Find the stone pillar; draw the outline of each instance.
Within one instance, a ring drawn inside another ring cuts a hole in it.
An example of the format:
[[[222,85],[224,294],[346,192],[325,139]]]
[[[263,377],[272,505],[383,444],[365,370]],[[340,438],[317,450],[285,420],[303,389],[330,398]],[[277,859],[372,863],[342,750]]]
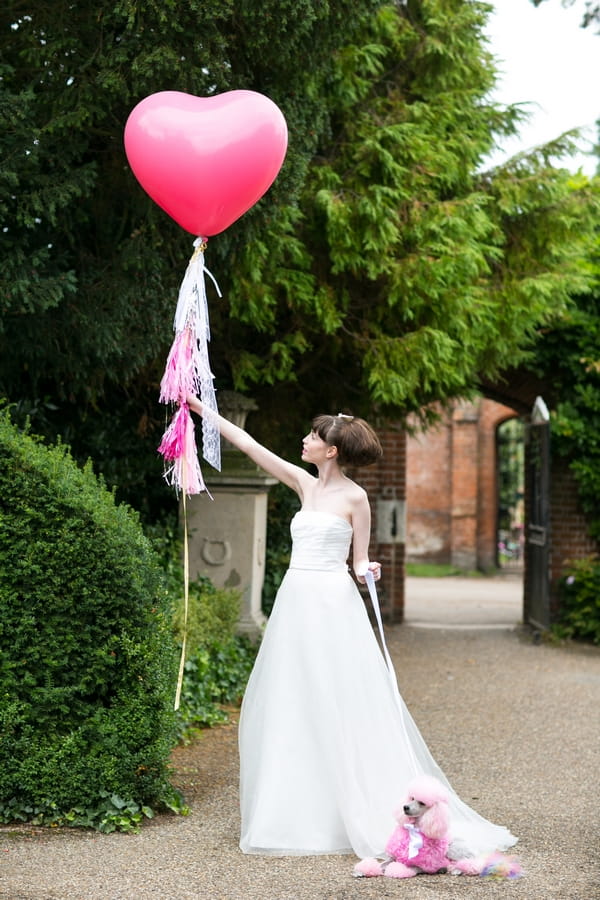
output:
[[[212,470],[203,472],[208,490],[214,499],[202,494],[188,498],[188,513],[190,577],[207,576],[216,587],[237,589],[241,593],[242,603],[238,631],[257,640],[266,622],[261,609],[262,590],[264,579],[268,490],[277,481],[265,473],[242,453],[222,439],[222,472]],[[229,420],[243,428],[248,411],[257,408],[253,401],[233,392],[221,392],[218,397],[220,411]]]

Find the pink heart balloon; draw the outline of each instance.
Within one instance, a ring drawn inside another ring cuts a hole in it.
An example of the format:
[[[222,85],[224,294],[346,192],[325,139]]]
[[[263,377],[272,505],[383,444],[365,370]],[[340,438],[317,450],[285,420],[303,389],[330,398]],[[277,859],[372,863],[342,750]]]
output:
[[[124,135],[125,150],[132,171],[148,195],[182,227],[196,236],[208,237],[224,230],[256,203],[274,181],[282,165],[287,147],[287,126],[282,112],[268,97],[253,91],[237,90],[204,99],[178,91],[165,91],[148,96],[133,109],[127,120]]]

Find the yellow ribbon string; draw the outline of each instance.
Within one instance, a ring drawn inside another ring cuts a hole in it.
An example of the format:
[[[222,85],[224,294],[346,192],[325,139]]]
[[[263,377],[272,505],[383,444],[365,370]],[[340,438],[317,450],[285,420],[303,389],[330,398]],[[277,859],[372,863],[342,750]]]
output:
[[[189,559],[188,538],[187,517],[186,494],[186,470],[184,464],[183,469],[183,511],[184,533],[184,615],[182,647],[176,691],[174,710],[179,710],[186,654],[188,609],[189,601]]]

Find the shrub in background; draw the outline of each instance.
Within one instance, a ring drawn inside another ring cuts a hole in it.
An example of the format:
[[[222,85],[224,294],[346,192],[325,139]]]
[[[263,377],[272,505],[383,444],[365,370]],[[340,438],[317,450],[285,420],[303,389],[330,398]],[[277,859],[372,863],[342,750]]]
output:
[[[187,626],[187,658],[185,664],[180,706],[177,716],[177,735],[179,740],[186,740],[199,728],[226,722],[229,717],[223,707],[240,703],[257,651],[257,646],[248,639],[235,633],[239,617],[241,596],[238,590],[216,588],[207,578],[202,577],[190,584]],[[173,621],[176,637],[182,643],[184,622],[183,603],[180,599],[176,606]]]
[[[201,576],[189,583],[188,615],[186,624],[184,613],[184,585],[182,559],[183,549],[181,536],[175,523],[154,526],[148,530],[160,555],[166,576],[169,595],[172,599],[174,636],[181,648],[185,626],[187,651],[180,705],[177,715],[177,736],[179,740],[188,740],[197,729],[225,722],[229,718],[224,706],[237,705],[241,700],[257,651],[257,645],[236,633],[240,613],[241,597],[239,590],[218,588],[206,577]]]
[[[594,556],[575,561],[567,567],[560,584],[560,619],[553,629],[556,636],[586,640],[600,645],[600,558]]]
[[[127,828],[158,804],[177,805],[178,799],[168,780],[170,751],[174,741],[175,718],[173,704],[176,663],[168,597],[159,560],[132,510],[117,503],[88,466],[80,470],[63,447],[47,448],[36,439],[13,428],[6,410],[0,412],[0,820],[51,821],[93,825],[102,829]]]
[[[257,653],[257,646],[246,637],[234,635],[225,643],[196,648],[186,660],[180,707],[177,720],[179,741],[188,742],[199,729],[226,722],[229,718],[227,706],[239,706]]]
[[[233,589],[217,588],[207,577],[201,576],[190,583],[189,590],[187,624],[185,621],[183,595],[183,570],[180,563],[181,574],[176,576],[174,572],[169,578],[169,590],[176,599],[173,612],[173,626],[175,637],[180,644],[183,640],[184,624],[187,632],[187,646],[190,653],[196,648],[207,647],[228,642],[234,634],[240,615],[241,595],[239,591]]]
[[[190,651],[199,646],[207,647],[217,643],[227,642],[233,635],[239,619],[241,604],[241,594],[237,589],[217,588],[207,577],[201,576],[190,581],[187,626],[187,646]],[[161,565],[165,574],[167,591],[171,598],[174,635],[177,642],[182,643],[184,626],[184,606],[183,539],[176,520],[172,520],[146,527],[146,531],[159,555]]]

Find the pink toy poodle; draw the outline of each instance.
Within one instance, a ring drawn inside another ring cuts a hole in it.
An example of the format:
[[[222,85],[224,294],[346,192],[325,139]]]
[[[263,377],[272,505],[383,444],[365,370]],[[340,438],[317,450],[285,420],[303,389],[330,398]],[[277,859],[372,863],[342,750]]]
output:
[[[450,872],[454,874],[485,875],[496,877],[516,878],[521,874],[520,868],[514,859],[498,854],[484,858],[453,859],[447,855],[450,846],[448,801],[449,795],[447,788],[433,776],[422,775],[412,780],[408,786],[406,799],[395,815],[398,825],[390,837],[385,849],[387,856],[383,861],[373,858],[362,859],[354,868],[354,875],[358,877],[384,876],[398,878],[409,878],[421,873],[432,874]]]

